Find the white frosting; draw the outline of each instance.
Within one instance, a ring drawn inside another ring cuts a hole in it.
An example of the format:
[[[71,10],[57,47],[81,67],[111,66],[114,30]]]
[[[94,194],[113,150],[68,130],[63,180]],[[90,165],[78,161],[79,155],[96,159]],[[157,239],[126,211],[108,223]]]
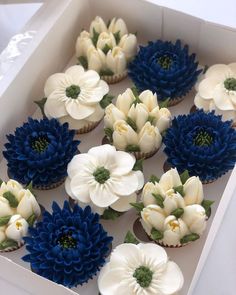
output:
[[[229,78],[236,78],[236,63],[232,63],[228,65],[220,64],[213,65],[209,68],[201,79],[196,88],[197,92],[194,102],[198,109],[204,109],[204,111],[210,111],[215,110],[216,114],[222,115],[223,120],[232,120],[236,123],[236,91],[226,89],[224,82]]]
[[[110,261],[102,269],[98,278],[98,286],[99,290],[102,295],[116,295],[120,294],[133,295],[171,295],[176,294],[182,288],[184,281],[183,275],[177,264],[169,260],[166,251],[161,247],[151,243],[134,245],[129,243],[125,244],[121,244],[114,249],[110,257]],[[142,287],[134,275],[136,270],[142,266],[151,271],[151,277],[149,277],[148,286],[146,287]]]
[[[115,210],[121,212],[125,212],[131,208],[130,202],[136,202],[137,196],[136,192],[143,187],[144,181],[144,177],[142,172],[132,170],[135,163],[135,158],[126,152],[116,151],[115,147],[108,145],[103,145],[101,146],[91,148],[87,153],[76,155],[69,164],[67,169],[68,175],[65,186],[67,193],[74,199],[85,204],[90,205],[95,212],[102,214],[107,207],[110,207]],[[95,171],[102,167],[109,171],[109,175],[106,180],[102,183],[97,180],[94,175]]]
[[[140,102],[134,103],[135,99],[136,99],[131,89],[129,87],[124,93],[119,95],[116,102],[116,105],[110,104],[105,110],[105,116],[104,118],[105,126],[114,130],[112,137],[113,137],[113,145],[120,150],[126,150],[127,145],[137,145],[141,151],[147,153],[159,148],[162,142],[161,132],[165,131],[170,126],[171,120],[171,114],[167,108],[159,108],[157,100],[157,96],[148,90],[142,92],[139,96]],[[137,130],[134,130],[132,125],[128,125],[130,119],[135,123]]]
[[[137,52],[137,37],[133,34],[129,34],[125,22],[120,18],[117,19],[115,18],[112,19],[109,26],[106,25],[102,18],[97,16],[92,22],[90,26],[90,32],[82,31],[79,36],[76,43],[76,56],[80,58],[82,56],[87,58],[88,64],[88,69],[92,69],[98,72],[109,69],[115,74],[121,74],[125,72],[127,67],[127,62],[131,60],[135,56]],[[94,34],[94,30],[98,35],[97,43],[95,45],[92,41]],[[119,37],[117,41],[115,37],[118,33]]]
[[[15,241],[20,242],[22,241],[22,238],[26,236],[28,231],[28,226],[29,226],[26,220],[19,215],[13,215],[10,220],[6,228],[5,234],[8,239],[11,239]]]

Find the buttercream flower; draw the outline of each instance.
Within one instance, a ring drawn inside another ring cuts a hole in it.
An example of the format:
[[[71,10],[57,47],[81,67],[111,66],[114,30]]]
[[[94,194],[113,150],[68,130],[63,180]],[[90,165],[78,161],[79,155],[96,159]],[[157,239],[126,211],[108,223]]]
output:
[[[156,93],[159,100],[165,100],[169,97],[169,105],[172,105],[178,102],[189,92],[196,82],[201,70],[197,70],[198,64],[195,60],[195,54],[189,54],[187,45],[182,47],[181,43],[178,39],[174,44],[170,42],[159,40],[155,42],[149,42],[146,47],[141,46],[139,51],[134,60],[129,65],[129,75],[135,84],[137,88],[141,91],[148,89]]]
[[[0,218],[7,216],[9,216],[13,215],[15,211],[14,208],[11,207],[8,200],[2,196],[0,196]]]
[[[99,221],[99,215],[91,213],[91,209],[88,205],[83,211],[77,204],[72,211],[68,202],[65,202],[62,209],[54,202],[52,206],[52,214],[46,211],[43,215],[43,220],[37,223],[35,228],[29,228],[31,236],[25,238],[26,248],[30,253],[23,257],[23,260],[30,263],[33,271],[42,276],[59,284],[65,285],[70,288],[86,282],[94,276],[105,262],[105,259],[108,253],[112,238],[107,235]]]
[[[84,71],[82,66],[76,65],[69,68],[63,73],[57,73],[50,76],[45,83],[44,92],[46,97],[46,101],[44,107],[44,113],[49,118],[56,118],[63,123],[68,122],[70,127],[79,130],[89,126],[90,123],[95,123],[94,127],[102,119],[104,112],[100,104],[106,94],[108,93],[109,89],[107,83],[100,79],[99,75],[94,70]],[[94,121],[94,116],[96,117]]]
[[[188,169],[190,176],[198,176],[204,182],[212,182],[233,168],[236,161],[236,131],[231,126],[231,122],[221,122],[221,116],[217,116],[213,113],[215,112],[205,113],[202,110],[188,115],[178,115],[172,122],[172,127],[168,129],[164,139],[165,148],[164,151],[167,156],[167,160],[170,165],[177,168],[181,172]]]
[[[217,115],[222,115],[223,120],[232,120],[235,124],[236,118],[236,63],[232,63],[228,65],[222,64],[217,64],[210,67],[208,69],[199,83],[196,88],[197,92],[194,102],[198,109],[203,109],[207,112],[214,110]]]
[[[1,196],[6,192],[10,192],[16,197],[19,202],[21,198],[20,192],[23,190],[23,186],[18,182],[12,179],[10,179],[6,182],[2,182],[0,188],[0,196]]]
[[[136,201],[137,196],[136,192],[143,187],[144,178],[141,171],[132,171],[135,163],[135,158],[126,152],[116,151],[115,147],[108,145],[101,145],[103,146],[94,147],[89,150],[88,153],[76,155],[68,165],[68,177],[66,181],[66,191],[73,199],[83,204],[91,205],[94,211],[102,215],[105,210],[109,207],[119,212],[124,212],[130,209],[131,207],[130,203]]]
[[[38,120],[29,118],[27,123],[25,123],[20,127],[16,128],[14,134],[7,135],[8,143],[5,144],[5,150],[3,154],[7,161],[9,175],[20,183],[25,184],[33,183],[33,186],[46,189],[56,185],[63,181],[67,174],[67,165],[77,152],[78,141],[73,140],[74,135],[74,131],[69,131],[66,123],[62,125],[55,119],[46,119]]]
[[[127,64],[135,55],[137,51],[137,37],[133,34],[129,34],[125,23],[123,19],[119,18],[118,19],[114,18],[106,25],[102,18],[97,16],[92,22],[90,26],[90,32],[82,31],[79,36],[76,43],[76,55],[80,64],[87,69],[92,69],[98,72],[102,79],[111,84],[119,81],[126,77],[127,73]]]
[[[21,200],[20,200],[16,209],[16,213],[22,216],[26,220],[31,217],[34,216],[34,219],[36,219],[40,216],[41,212],[41,211],[40,207],[33,194],[27,189],[26,190],[22,190],[20,194],[21,196]]]
[[[128,88],[124,93],[119,95],[117,99],[116,105],[111,104],[106,107],[104,120],[105,126],[105,133],[110,143],[112,143],[117,149],[129,152],[133,152],[137,158],[150,157],[160,148],[162,141],[161,131],[162,133],[170,126],[171,120],[171,115],[168,109],[159,107],[157,100],[157,96],[148,90],[141,92],[143,93],[138,94],[135,89]]]
[[[152,243],[135,245],[128,243],[126,244],[121,244],[114,249],[111,255],[110,260],[102,269],[98,278],[98,287],[101,295],[116,295],[120,294],[133,295],[172,295],[177,293],[182,288],[184,280],[183,275],[177,264],[169,260],[165,250],[161,247]]]
[[[16,243],[21,243],[23,240],[23,236],[24,238],[27,234],[29,225],[27,221],[18,214],[12,216],[9,221],[5,232],[7,238],[11,240],[18,242]]]
[[[213,202],[209,200],[204,200],[203,191],[203,186],[198,177],[190,177],[187,171],[179,175],[177,168],[171,169],[162,175],[160,179],[155,176],[152,176],[150,181],[145,184],[142,191],[141,202],[136,203],[132,203],[132,206],[138,210],[141,225],[148,236],[161,245],[173,247],[180,247],[200,238],[206,227],[206,222],[212,212],[210,208]]]

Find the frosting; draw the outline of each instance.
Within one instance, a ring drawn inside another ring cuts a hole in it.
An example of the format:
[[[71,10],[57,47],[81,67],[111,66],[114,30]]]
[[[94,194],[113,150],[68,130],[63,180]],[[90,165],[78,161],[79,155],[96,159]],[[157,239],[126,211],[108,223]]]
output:
[[[49,118],[57,118],[61,123],[68,122],[71,129],[75,129],[77,130],[84,127],[91,122],[99,122],[104,115],[104,111],[100,105],[100,103],[109,90],[107,83],[101,80],[99,76],[96,72],[91,70],[86,72],[82,66],[75,65],[69,68],[63,73],[56,73],[49,77],[45,83],[44,92],[47,99],[44,106],[45,115]]]
[[[157,96],[148,90],[144,91],[139,95],[134,91],[129,88],[123,93],[119,95],[116,102],[116,105],[111,104],[106,107],[104,120],[105,124],[105,131],[110,130],[110,140],[117,149],[130,152],[135,151],[140,151],[148,153],[159,148],[162,142],[162,137],[161,133],[165,131],[170,126],[171,120],[171,114],[167,108],[160,108],[157,101]]]
[[[152,243],[133,245],[135,244],[127,243],[118,246],[114,249],[110,257],[110,261],[102,268],[98,278],[98,287],[101,295],[114,295],[118,294],[135,295],[167,295],[176,294],[182,288],[184,281],[183,275],[180,269],[176,263],[168,260],[166,251],[161,247]]]
[[[91,23],[89,32],[85,31],[82,31],[79,36],[76,43],[76,55],[80,63],[86,68],[97,71],[102,76],[111,76],[115,74],[123,74],[126,70],[127,64],[135,55],[137,51],[137,37],[133,34],[129,34],[125,22],[120,18],[113,18],[107,26],[101,17],[97,16]]]
[[[232,63],[228,65],[222,64],[217,64],[210,67],[203,76],[198,84],[196,88],[197,92],[194,102],[198,109],[202,109],[205,111],[210,111],[215,110],[215,114],[222,115],[223,120],[231,120],[236,121],[236,63]]]
[[[117,151],[112,145],[104,145],[91,148],[87,153],[76,155],[69,164],[67,169],[68,175],[65,186],[67,193],[74,199],[80,202],[79,204],[83,206],[90,205],[94,211],[102,215],[108,207],[120,212],[124,212],[130,209],[131,207],[130,203],[136,202],[137,196],[136,191],[142,188],[144,181],[143,173],[140,171],[134,171],[132,170],[135,164],[135,158],[131,155],[125,152]]]

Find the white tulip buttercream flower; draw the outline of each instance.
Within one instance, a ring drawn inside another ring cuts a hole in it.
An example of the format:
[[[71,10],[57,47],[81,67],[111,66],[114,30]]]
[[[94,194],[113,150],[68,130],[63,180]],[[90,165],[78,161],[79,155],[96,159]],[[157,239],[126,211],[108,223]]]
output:
[[[28,224],[26,220],[19,215],[18,214],[12,216],[7,226],[5,233],[7,238],[18,242],[18,243],[22,241],[22,238],[26,236],[28,231]]]
[[[107,32],[107,27],[104,21],[101,17],[97,16],[96,17],[91,23],[90,26],[90,36],[92,37],[94,33],[94,29],[97,33]]]
[[[82,56],[86,56],[87,55],[87,51],[91,45],[92,46],[93,46],[92,39],[91,41],[90,34],[86,31],[82,31],[77,39],[76,44],[76,56],[78,57]]]
[[[91,46],[87,49],[88,67],[91,70],[93,70],[99,73],[104,66],[106,62],[106,58],[105,55],[101,49],[97,49],[93,46]]]
[[[170,111],[166,108],[161,108],[159,111],[159,118],[157,119],[156,126],[159,130],[160,134],[161,133],[170,127],[171,119],[171,115]]]
[[[99,36],[98,38],[97,45],[96,44],[97,49],[103,50],[107,47],[106,46],[111,49],[116,46],[116,41],[114,35],[111,33],[106,32],[102,32]]]
[[[111,70],[113,73],[118,74],[122,74],[126,70],[127,64],[126,58],[125,55],[123,51],[120,47],[116,46],[111,50],[109,50],[107,54],[106,59],[107,68]]]
[[[128,113],[132,105],[135,100],[135,97],[131,89],[129,88],[127,89],[126,89],[124,93],[118,95],[116,103],[116,107],[122,112],[123,112],[126,117],[128,116]]]
[[[104,118],[105,126],[112,128],[114,123],[119,120],[125,120],[125,116],[117,107],[112,104],[111,104],[107,106],[105,110],[105,114]]]
[[[164,220],[165,222],[165,216],[166,216],[164,211],[160,206],[156,205],[148,205],[148,206],[144,208],[141,212],[141,216],[143,220],[150,228],[150,229],[154,228],[161,231],[162,229],[163,231]]]
[[[119,19],[113,18],[110,23],[109,28],[108,26],[108,31],[114,34],[119,32],[120,36],[121,37],[128,33],[127,27],[123,19],[119,18],[117,18]]]
[[[37,218],[40,216],[41,212],[40,207],[32,193],[28,190],[23,190],[22,193],[23,196],[22,196],[21,200],[18,205],[16,209],[17,214],[20,214],[23,218],[27,220],[33,213],[36,219]]]
[[[200,177],[192,176],[194,177],[190,177],[185,183],[183,187],[184,191],[184,200],[186,205],[199,204],[201,204],[203,200],[203,187],[202,183],[199,178]]]
[[[0,217],[10,216],[14,214],[15,212],[14,208],[11,208],[11,207],[7,199],[1,196],[0,197]]]
[[[120,151],[116,151],[115,147],[108,145],[101,145],[103,146],[94,147],[89,150],[88,153],[76,155],[68,165],[68,176],[65,187],[67,192],[73,199],[89,205],[92,204],[92,209],[100,214],[102,214],[105,209],[109,207],[117,211],[122,212],[129,210],[131,207],[130,203],[135,202],[137,197],[136,192],[143,187],[144,179],[142,172],[132,170],[135,163],[135,158],[131,155],[125,152]]]
[[[0,187],[0,196],[1,196],[6,192],[10,192],[15,196],[18,201],[20,201],[21,197],[20,193],[23,188],[23,186],[18,182],[12,179],[11,179],[6,182],[2,182],[1,186]]]
[[[161,145],[162,141],[162,137],[157,127],[153,126],[150,122],[146,122],[145,124],[140,131],[139,136],[139,140],[138,144],[141,150],[141,151],[149,153],[147,152],[149,152],[159,148]]]
[[[131,59],[136,55],[137,51],[137,37],[133,34],[127,34],[123,35],[119,43],[119,47],[121,47],[128,61],[129,60]]]
[[[192,232],[193,232],[200,235],[202,234],[206,227],[206,222],[207,216],[206,218],[205,210],[201,205],[195,204],[194,205],[190,205],[186,207],[185,207],[183,216],[182,217],[183,220],[187,225],[191,231]]]
[[[128,244],[121,244],[114,249],[111,255],[110,260],[102,269],[98,278],[98,288],[101,295],[120,295],[118,294],[127,295],[171,295],[176,294],[182,288],[184,280],[183,275],[177,264],[169,260],[165,250],[161,247],[152,243],[133,245],[135,244],[126,243]]]

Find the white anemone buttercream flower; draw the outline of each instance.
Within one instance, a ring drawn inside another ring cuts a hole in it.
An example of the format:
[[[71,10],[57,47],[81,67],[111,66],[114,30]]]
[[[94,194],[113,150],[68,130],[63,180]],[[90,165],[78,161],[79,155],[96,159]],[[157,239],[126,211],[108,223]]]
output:
[[[26,236],[28,231],[28,226],[29,226],[27,222],[24,218],[20,217],[22,216],[18,214],[12,216],[7,226],[5,233],[7,238],[18,242],[18,243],[22,241],[22,238]]]
[[[45,104],[44,109],[46,116],[50,118],[57,118],[63,122],[69,122],[71,128],[76,126],[76,122],[83,120],[86,120],[81,122],[94,121],[94,115],[99,122],[105,113],[100,106],[99,103],[109,90],[107,83],[101,80],[98,74],[94,70],[84,71],[82,66],[75,65],[69,68],[63,73],[58,73],[50,76],[46,82],[44,90],[47,100]],[[78,122],[78,127],[77,129],[82,128]],[[97,114],[99,114],[99,119],[97,118]]]
[[[236,63],[232,63],[228,65],[222,64],[217,64],[210,67],[206,72],[203,78],[200,82],[197,87],[197,93],[194,102],[198,109],[204,109],[204,111],[210,111],[215,110],[216,114],[222,115],[224,120],[232,120],[236,123]]]
[[[21,191],[22,197],[16,209],[17,214],[20,214],[23,218],[27,220],[28,218],[34,214],[35,218],[37,218],[40,216],[41,212],[41,211],[40,207],[33,194],[27,189],[28,190],[23,190]]]
[[[102,269],[98,278],[98,286],[99,290],[102,295],[163,295],[171,295],[176,294],[182,288],[184,281],[183,275],[180,269],[176,263],[168,260],[168,257],[165,250],[161,247],[157,245],[149,243],[147,244],[140,244],[136,245],[127,243],[128,244],[121,244],[114,249],[111,255],[110,260]]]
[[[67,192],[73,199],[88,205],[92,205],[93,210],[101,214],[106,208],[110,207],[115,210],[121,212],[125,212],[131,208],[130,202],[136,202],[137,197],[136,192],[143,187],[144,179],[142,171],[132,171],[136,159],[131,155],[125,152],[120,151],[116,151],[115,147],[108,145],[101,145],[103,146],[94,147],[89,150],[88,153],[76,155],[68,165],[68,177],[65,186]]]

